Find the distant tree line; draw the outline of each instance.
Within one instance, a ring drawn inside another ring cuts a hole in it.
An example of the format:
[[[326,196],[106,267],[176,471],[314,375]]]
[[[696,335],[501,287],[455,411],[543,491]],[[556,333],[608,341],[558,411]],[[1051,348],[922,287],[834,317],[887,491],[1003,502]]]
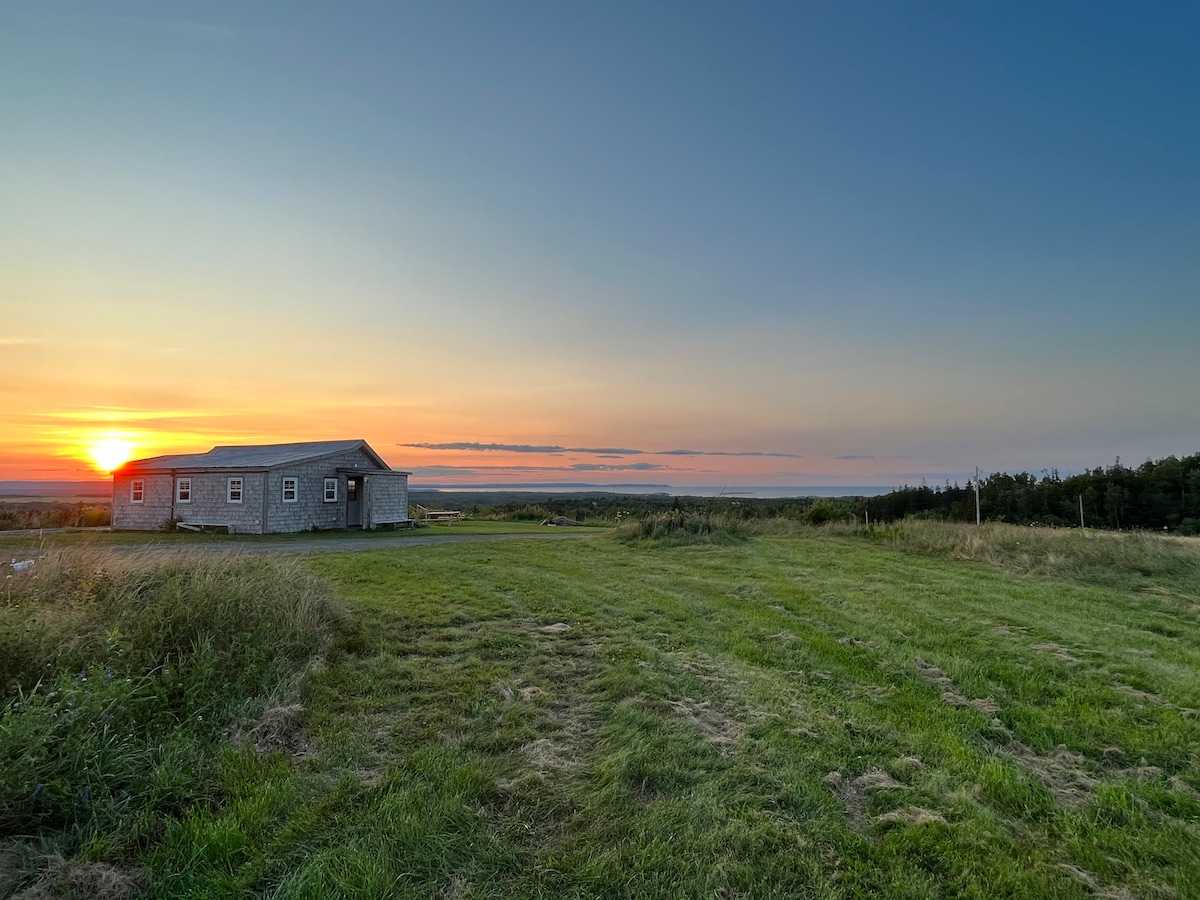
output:
[[[719,513],[729,519],[795,519],[814,525],[847,520],[886,522],[912,517],[968,522],[975,521],[975,484],[969,480],[964,487],[957,484],[906,486],[881,496],[832,498],[674,497],[667,494],[637,495],[594,492],[547,494],[534,491],[455,493],[413,491],[412,500],[434,506],[451,505],[475,517],[535,521],[561,515],[579,522],[611,522],[627,516],[653,516],[668,512]],[[1200,457],[1199,453],[1181,459],[1171,456],[1130,469],[1117,459],[1113,465],[1062,478],[1057,470],[1043,470],[1040,475],[997,473],[979,479],[980,518],[985,521],[1065,527],[1079,526],[1081,498],[1084,524],[1090,528],[1167,530],[1181,534],[1200,534]]]
[[[1085,526],[1094,528],[1167,530],[1183,534],[1200,534],[1200,452],[1180,459],[1173,455],[1132,468],[1122,465],[1119,458],[1111,466],[1061,478],[1057,470],[1044,470],[1040,475],[995,473],[979,480],[980,517],[985,521],[1070,527],[1080,525],[1080,502]],[[905,487],[884,495],[866,499],[861,505],[872,521],[891,521],[911,516],[970,522],[975,520],[975,486],[970,480],[963,488],[958,485]]]
[[[106,526],[110,524],[110,508],[108,504],[98,503],[39,501],[35,502],[0,502],[0,531],[48,528],[64,528]]]

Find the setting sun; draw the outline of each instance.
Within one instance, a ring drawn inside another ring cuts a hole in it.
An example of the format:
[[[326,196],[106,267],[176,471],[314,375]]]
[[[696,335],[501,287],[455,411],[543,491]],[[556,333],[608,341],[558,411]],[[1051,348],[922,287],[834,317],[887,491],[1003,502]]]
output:
[[[87,449],[98,469],[105,472],[111,472],[129,459],[133,453],[133,444],[129,441],[117,439],[107,439],[92,442]]]

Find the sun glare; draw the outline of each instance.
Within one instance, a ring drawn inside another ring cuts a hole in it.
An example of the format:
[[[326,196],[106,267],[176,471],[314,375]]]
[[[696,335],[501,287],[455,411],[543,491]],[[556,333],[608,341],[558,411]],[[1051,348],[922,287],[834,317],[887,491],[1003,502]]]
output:
[[[97,440],[90,444],[87,449],[98,469],[105,472],[111,472],[131,458],[134,448],[130,441],[116,439]]]

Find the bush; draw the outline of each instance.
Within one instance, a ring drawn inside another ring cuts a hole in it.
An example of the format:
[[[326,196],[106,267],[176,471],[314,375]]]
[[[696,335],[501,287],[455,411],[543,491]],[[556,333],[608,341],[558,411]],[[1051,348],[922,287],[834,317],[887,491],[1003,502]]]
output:
[[[104,526],[110,525],[110,506],[106,503],[36,501],[20,503],[0,503],[0,531],[47,528],[78,528]]]
[[[549,517],[553,514],[544,506],[532,504],[527,504],[523,506],[506,510],[500,518],[503,520],[514,521],[541,521]]]
[[[846,502],[834,500],[817,500],[804,512],[803,517],[806,524],[819,527],[835,521],[844,521],[858,518],[852,506]]]
[[[628,520],[617,526],[614,532],[616,538],[625,543],[647,542],[659,545],[674,546],[692,544],[729,544],[746,540],[746,533],[738,520],[698,512],[673,510],[668,512],[644,515],[639,518]]]

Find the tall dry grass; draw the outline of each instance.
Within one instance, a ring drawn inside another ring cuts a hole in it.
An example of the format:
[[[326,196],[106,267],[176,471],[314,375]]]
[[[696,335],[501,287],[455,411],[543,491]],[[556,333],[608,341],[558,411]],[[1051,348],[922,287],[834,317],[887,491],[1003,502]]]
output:
[[[1185,594],[1200,595],[1200,540],[1146,532],[1109,532],[1092,530],[1027,527],[995,523],[977,525],[924,520],[905,520],[897,524],[867,529],[837,525],[826,527],[826,534],[854,535],[888,543],[905,551],[936,557],[980,561],[1006,570],[1116,587],[1146,587],[1150,582]]]
[[[0,835],[17,836],[68,857],[84,851],[95,859],[135,849],[163,829],[163,822],[188,806],[217,796],[216,760],[228,733],[330,646],[343,613],[322,582],[292,559],[260,557],[222,557],[149,551],[135,553],[79,548],[45,553],[31,569],[6,578],[0,603],[0,771],[5,772],[0,798]]]
[[[898,523],[864,528],[856,522],[841,520],[820,524],[793,518],[743,519],[729,515],[673,511],[628,519],[614,529],[611,536],[625,543],[664,546],[737,543],[752,537],[781,537],[798,536],[869,540],[889,545],[901,551],[935,557],[987,563],[1009,571],[1114,587],[1167,590],[1185,597],[1200,597],[1200,540],[1146,532],[1117,532],[1020,526],[997,523],[978,525],[909,518]]]

